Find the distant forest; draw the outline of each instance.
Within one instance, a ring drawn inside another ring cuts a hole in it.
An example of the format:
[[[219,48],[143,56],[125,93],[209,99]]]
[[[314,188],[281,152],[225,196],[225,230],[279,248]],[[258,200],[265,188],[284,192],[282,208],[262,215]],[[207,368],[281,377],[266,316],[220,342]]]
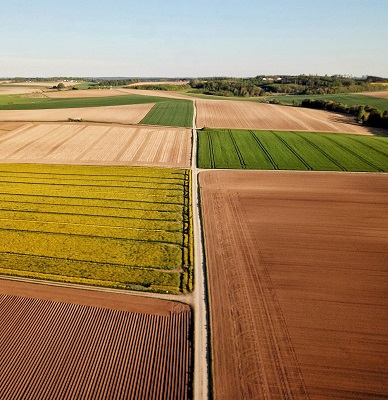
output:
[[[340,76],[341,75],[327,76],[305,75],[299,75],[297,76],[257,76],[254,78],[218,78],[192,79],[188,82],[192,89],[191,92],[212,95],[234,97],[232,96],[245,97],[258,97],[275,94],[310,95],[328,94],[351,93],[366,91],[386,90],[388,88],[381,83],[387,80],[382,78],[369,76],[363,79]]]

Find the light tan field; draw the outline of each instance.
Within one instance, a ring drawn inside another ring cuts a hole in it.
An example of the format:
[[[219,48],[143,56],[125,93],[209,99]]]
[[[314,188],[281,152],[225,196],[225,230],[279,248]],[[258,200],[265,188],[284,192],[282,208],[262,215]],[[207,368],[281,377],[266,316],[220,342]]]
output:
[[[134,94],[148,96],[162,97],[171,98],[175,99],[176,98],[181,99],[192,100],[193,102],[193,97],[191,97],[182,93],[171,91],[152,90],[130,89],[119,89],[126,94]]]
[[[200,172],[200,181],[209,291],[214,399],[321,400],[356,400],[388,398],[388,321],[387,317],[388,303],[388,174],[299,172],[223,171]]]
[[[344,115],[325,111],[258,103],[241,101],[207,100],[197,99],[197,127],[222,128],[230,128],[272,130],[288,130],[309,131],[336,132],[370,134],[371,130],[356,123],[353,117],[349,117]]]
[[[170,128],[128,127],[105,125],[77,124],[73,123],[61,124],[36,124],[30,123],[11,131],[0,132],[0,158],[2,162],[69,164],[112,165],[157,166],[189,168],[190,164],[191,148],[191,130],[182,128]]]
[[[0,95],[22,94],[33,93],[40,93],[43,91],[42,90],[38,88],[24,87],[26,88],[20,87],[10,87],[0,86]]]
[[[388,89],[386,92],[385,90],[383,91],[365,92],[361,92],[357,94],[360,94],[375,97],[379,98],[388,99]]]
[[[119,89],[91,89],[89,90],[75,90],[53,91],[47,91],[43,93],[50,98],[76,98],[107,97],[124,95],[128,94]]]
[[[1,135],[7,133],[20,127],[26,124],[23,122],[0,122],[0,137],[1,139]]]
[[[98,122],[106,122],[128,124],[138,124],[147,114],[150,111],[154,104],[135,104],[133,105],[96,107],[75,108],[61,109],[18,110],[0,110],[0,121],[66,121],[70,118],[75,119],[81,119],[85,121]]]

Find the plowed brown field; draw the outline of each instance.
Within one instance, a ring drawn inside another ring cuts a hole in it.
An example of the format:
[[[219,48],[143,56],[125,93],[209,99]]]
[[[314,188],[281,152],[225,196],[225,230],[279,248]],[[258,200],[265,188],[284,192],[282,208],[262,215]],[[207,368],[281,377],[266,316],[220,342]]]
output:
[[[0,159],[4,162],[71,164],[118,165],[160,166],[188,168],[190,164],[191,146],[191,133],[189,129],[175,128],[147,128],[100,125],[76,124],[71,123],[63,124],[51,124],[26,124],[12,131],[0,132]]]
[[[137,124],[144,118],[154,105],[155,104],[136,104],[134,105],[117,106],[95,107],[59,109],[20,110],[0,110],[0,121],[66,121],[70,118],[75,119],[82,119],[87,121],[106,122],[129,124]]]
[[[387,319],[388,293],[388,175],[308,172],[304,173],[245,171],[210,171],[200,173],[201,194],[209,285],[214,395],[214,399],[309,399],[313,400],[380,399],[388,397],[388,323]]]
[[[55,288],[0,280],[0,364],[0,398],[5,399],[184,399],[190,398],[191,343],[190,338],[191,315],[189,307],[156,299],[141,299],[149,308],[146,314],[136,298],[134,310],[122,309],[125,303],[131,304],[133,296],[121,295],[122,299],[118,300],[119,295],[111,296],[108,292],[101,295],[95,294],[97,301],[78,290]],[[121,304],[118,308],[113,305],[117,302]],[[68,299],[63,302],[57,298]],[[151,304],[155,304],[153,313]],[[100,307],[105,298],[106,303]]]
[[[200,127],[204,126],[212,128],[231,128],[273,130],[287,130],[310,131],[356,133],[369,134],[371,130],[355,123],[354,118],[340,114],[325,111],[275,105],[242,101],[207,100],[197,99],[197,126]]]

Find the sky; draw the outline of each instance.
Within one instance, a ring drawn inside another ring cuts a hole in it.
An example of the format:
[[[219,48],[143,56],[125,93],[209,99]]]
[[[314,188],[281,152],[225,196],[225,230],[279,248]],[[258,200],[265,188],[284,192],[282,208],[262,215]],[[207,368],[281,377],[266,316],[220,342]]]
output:
[[[388,0],[112,0],[108,1],[96,0],[0,0],[0,77],[39,77],[62,76],[85,77],[207,77],[214,76],[247,77],[281,74],[289,75],[304,74],[332,75],[337,74],[356,76],[373,75],[388,77]]]

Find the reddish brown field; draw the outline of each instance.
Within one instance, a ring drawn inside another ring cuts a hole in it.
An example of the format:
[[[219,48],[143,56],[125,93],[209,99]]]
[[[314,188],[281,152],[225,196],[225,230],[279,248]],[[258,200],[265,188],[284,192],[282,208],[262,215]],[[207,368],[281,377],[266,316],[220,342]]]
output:
[[[126,124],[138,124],[147,114],[150,111],[154,104],[137,104],[133,105],[97,107],[74,108],[62,109],[50,109],[28,110],[0,110],[0,121],[68,121],[69,118],[76,119],[81,119],[85,121],[96,122],[106,122]]]
[[[0,280],[0,316],[2,322],[0,326],[0,399],[7,399],[162,399],[189,399],[191,390],[189,380],[191,365],[191,349],[190,332],[191,316],[189,307],[177,303],[131,296],[62,288]]]
[[[0,131],[0,158],[2,162],[70,164],[117,165],[152,166],[180,167],[188,168],[190,164],[191,146],[191,130],[182,128],[167,128],[127,127],[108,125],[76,124],[72,123],[60,124],[36,124],[30,123],[10,131]],[[8,126],[4,125],[4,129]]]
[[[197,99],[197,127],[222,128],[233,128],[267,130],[287,130],[310,131],[354,133],[370,134],[371,130],[365,127],[355,123],[354,118],[340,114],[319,110],[315,110],[297,107],[290,107],[243,101],[209,100]]]
[[[201,196],[209,283],[214,399],[271,399],[352,400],[388,398],[388,321],[387,317],[388,291],[388,174],[325,173],[311,172],[209,171],[200,173]]]

